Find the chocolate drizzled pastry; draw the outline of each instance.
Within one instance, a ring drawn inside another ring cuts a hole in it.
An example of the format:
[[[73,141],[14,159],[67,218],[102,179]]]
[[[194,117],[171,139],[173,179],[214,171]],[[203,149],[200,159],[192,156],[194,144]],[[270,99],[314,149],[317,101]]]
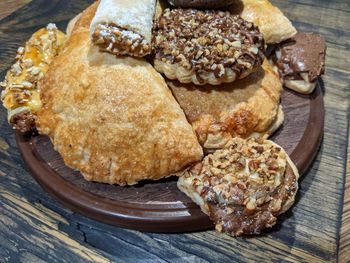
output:
[[[237,79],[245,77],[254,71],[261,65],[264,58],[264,42],[263,37],[258,28],[252,23],[246,21],[237,15],[233,15],[228,12],[216,11],[202,11],[191,9],[166,9],[162,15],[154,22],[153,37],[153,45],[155,58],[154,63],[155,68],[160,72],[165,74],[170,79],[177,79],[183,83],[188,83],[192,82],[197,85],[202,85],[206,84],[217,85],[232,82]]]
[[[205,157],[203,161],[193,166],[181,174],[178,183],[178,187],[200,206],[203,212],[207,214],[214,223],[217,231],[227,233],[234,236],[258,234],[264,229],[275,225],[277,216],[287,211],[293,204],[298,187],[298,182],[299,175],[297,169],[283,149],[271,141],[259,138],[246,140],[234,137],[228,144],[226,149],[219,150]]]
[[[310,93],[314,88],[317,78],[325,72],[325,66],[326,44],[324,38],[317,34],[313,33],[298,33],[289,40],[282,42],[278,47],[275,55],[273,59],[284,81],[285,86],[303,93]]]
[[[193,8],[202,9],[200,8],[215,9],[229,6],[235,2],[235,0],[168,0],[169,4],[176,7]]]
[[[14,128],[22,133],[26,133],[31,132],[36,130],[36,121],[37,117],[32,112],[28,111],[24,111],[16,114],[11,118],[10,122]]]

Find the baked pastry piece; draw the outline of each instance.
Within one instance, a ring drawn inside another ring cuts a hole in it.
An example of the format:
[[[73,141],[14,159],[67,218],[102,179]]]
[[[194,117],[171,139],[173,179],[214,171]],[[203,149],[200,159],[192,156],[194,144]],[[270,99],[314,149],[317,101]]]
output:
[[[317,34],[313,33],[298,33],[292,38],[281,43],[277,48],[274,55],[272,56],[272,60],[276,65],[283,80],[284,86],[303,94],[308,94],[312,93],[316,85],[318,77],[323,74],[325,70],[325,66],[326,44],[324,38]]]
[[[80,18],[81,17],[81,13],[77,15],[69,21],[69,22],[66,29],[66,34],[68,38],[71,34],[75,26],[75,25]]]
[[[25,47],[20,47],[17,52],[16,61],[6,75],[4,80],[0,85],[3,89],[1,97],[4,106],[8,111],[8,121],[14,128],[24,133],[35,130],[36,113],[41,108],[42,104],[40,98],[40,91],[37,87],[38,81],[42,79],[54,57],[60,53],[66,39],[65,34],[58,30],[54,24],[48,24],[46,28],[42,28],[33,34],[30,39],[26,42]]]
[[[60,56],[55,59],[41,84],[43,107],[38,116],[38,129],[40,133],[49,135],[55,148],[61,155],[67,165],[80,171],[87,180],[121,185],[134,184],[141,180],[148,179],[155,180],[168,176],[189,164],[202,159],[202,149],[198,142],[196,137],[182,110],[176,102],[161,75],[155,71],[151,65],[144,60],[130,57],[117,57],[107,53],[101,53],[96,46],[92,45],[89,33],[89,24],[94,14],[94,5],[84,12],[74,26],[66,47]]]
[[[234,0],[168,0],[168,1],[171,5],[176,7],[193,8],[199,9],[203,8],[210,9],[216,9],[229,6],[230,5],[236,1]]]
[[[244,79],[228,84],[223,84],[217,88],[209,85],[205,86],[197,87],[192,84],[182,84],[176,81],[167,81],[168,85],[171,89],[173,94],[184,111],[189,121],[192,125],[202,146],[207,150],[223,148],[232,137],[247,137],[267,135],[271,134],[282,124],[284,116],[280,106],[280,96],[282,89],[282,85],[278,75],[265,59],[262,67]]]
[[[154,64],[155,68],[160,72],[165,74],[170,79],[176,79],[183,83],[193,83],[197,85],[203,85],[207,84],[216,85],[223,83],[228,83],[247,76],[258,68],[261,64],[264,58],[264,40],[257,27],[237,16],[232,15],[228,12],[214,11],[201,11],[193,9],[166,9],[161,17],[157,19],[154,25],[154,29],[153,46],[155,55]]]
[[[274,44],[279,43],[291,37],[297,33],[296,29],[293,26],[289,19],[283,14],[279,8],[273,5],[267,0],[236,0],[236,3],[231,6],[231,12],[235,14],[240,14],[242,18],[257,25],[262,33],[267,44]],[[242,8],[242,3],[243,5],[243,11]]]
[[[143,57],[151,52],[151,44],[153,19],[155,12],[156,0],[135,0],[131,1],[119,0],[101,0],[98,7],[90,29],[93,42],[100,47],[101,51],[106,51],[118,55],[128,55],[138,57]]]
[[[282,148],[271,141],[261,139],[252,139],[246,140],[238,138],[233,138],[225,149],[219,150],[205,157],[203,161],[198,163],[179,175],[178,188],[200,206],[202,211],[207,214],[214,223],[217,231],[227,233],[234,236],[258,234],[264,229],[275,225],[277,216],[287,211],[293,204],[298,188],[298,181],[299,175],[296,167]]]

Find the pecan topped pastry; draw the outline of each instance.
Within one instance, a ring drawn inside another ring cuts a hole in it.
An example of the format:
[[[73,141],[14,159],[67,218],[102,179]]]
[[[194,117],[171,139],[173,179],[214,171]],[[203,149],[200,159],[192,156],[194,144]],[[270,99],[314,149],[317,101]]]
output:
[[[235,138],[228,143],[227,148],[217,151],[205,157],[203,161],[193,166],[182,174],[178,182],[178,187],[199,205],[204,213],[208,214],[215,224],[218,231],[227,233],[234,236],[254,234],[259,234],[263,229],[271,227],[276,223],[276,217],[290,208],[293,203],[298,187],[298,182],[299,175],[297,169],[283,149],[271,141],[260,138],[247,140]]]
[[[66,165],[81,172],[86,180],[104,183],[124,185],[131,185],[143,180],[157,180],[171,175],[192,163],[202,159],[203,154],[202,149],[192,129],[180,107],[176,102],[161,75],[145,60],[128,56],[122,57],[117,57],[107,53],[101,53],[97,47],[92,45],[89,33],[89,26],[96,9],[96,5],[92,5],[77,19],[64,50],[61,55],[56,58],[40,84],[43,107],[38,113],[37,126],[39,133],[49,136],[55,148],[61,155]]]
[[[271,4],[269,0],[235,0],[236,3],[230,6],[230,12],[234,14],[238,14],[244,19],[255,24],[263,35],[266,43],[269,44],[276,44],[288,39],[297,33],[297,31],[294,27],[291,22],[283,13],[279,8]]]
[[[177,79],[183,83],[188,83],[192,82],[197,85],[203,85],[207,84],[216,85],[223,83],[228,83],[247,76],[254,71],[261,65],[264,58],[264,40],[257,27],[252,23],[246,21],[237,15],[232,15],[228,12],[216,11],[202,11],[191,9],[166,9],[162,15],[156,20],[153,31],[154,33],[153,42],[155,57],[154,66],[159,72],[163,73],[170,79]]]
[[[234,3],[236,1],[234,0],[168,0],[169,3],[173,6],[178,7],[191,8],[195,8],[199,9],[201,8],[214,9],[226,7]]]
[[[6,75],[5,80],[0,85],[3,89],[1,96],[2,103],[8,111],[8,120],[14,128],[22,132],[29,132],[35,129],[36,114],[42,105],[40,98],[40,92],[37,86],[38,81],[42,79],[47,71],[54,57],[59,54],[61,50],[66,38],[65,34],[58,30],[54,24],[48,24],[48,26],[39,30],[33,34],[24,47],[20,47],[17,52],[16,61]]]

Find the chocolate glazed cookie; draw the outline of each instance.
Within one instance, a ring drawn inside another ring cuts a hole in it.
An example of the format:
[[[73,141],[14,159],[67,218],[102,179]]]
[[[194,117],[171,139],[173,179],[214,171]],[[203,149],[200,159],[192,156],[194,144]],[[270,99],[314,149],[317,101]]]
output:
[[[235,2],[235,0],[168,0],[168,1],[171,5],[176,7],[193,8],[208,8],[215,9],[229,6]]]

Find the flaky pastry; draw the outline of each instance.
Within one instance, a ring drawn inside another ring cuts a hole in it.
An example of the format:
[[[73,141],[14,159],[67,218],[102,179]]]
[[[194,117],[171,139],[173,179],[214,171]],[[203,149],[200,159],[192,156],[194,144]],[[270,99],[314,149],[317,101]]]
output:
[[[214,223],[217,231],[227,233],[234,236],[255,234],[259,234],[263,229],[271,227],[276,223],[277,216],[287,211],[293,205],[298,186],[299,174],[296,167],[282,148],[271,141],[259,138],[246,140],[238,138],[234,138],[228,143],[227,147],[205,157],[203,161],[196,164],[179,174],[178,187],[196,203],[200,206],[202,211],[208,215]]]
[[[128,55],[138,57],[143,57],[151,52],[151,35],[154,13],[155,15],[156,0],[135,0],[131,1],[119,0],[100,0],[97,10],[91,24],[90,31],[93,43],[99,46],[100,50],[112,53],[116,55]]]
[[[153,39],[154,67],[160,72],[165,74],[169,79],[178,80],[182,83],[193,83],[197,85],[218,85],[222,83],[229,83],[247,76],[256,70],[261,64],[264,58],[264,41],[262,35],[254,24],[246,21],[237,15],[233,15],[227,12],[207,10],[201,11],[193,9],[166,9],[160,17],[154,22]]]
[[[62,156],[66,165],[81,171],[85,178],[90,181],[103,182],[112,184],[129,185],[145,179],[155,180],[168,176],[189,164],[202,159],[202,149],[198,142],[196,137],[182,110],[176,102],[161,75],[155,71],[151,65],[144,60],[130,57],[117,57],[111,54],[99,52],[98,47],[92,45],[89,34],[89,24],[94,14],[96,6],[92,6],[84,12],[75,24],[62,54],[55,59],[41,84],[43,107],[38,116],[38,129],[41,134],[47,134],[51,139],[55,148]]]
[[[267,44],[274,44],[279,43],[291,37],[297,33],[296,29],[294,27],[288,18],[283,14],[279,8],[273,5],[267,0],[236,0],[236,3],[232,5],[231,10],[234,14],[240,14],[244,19],[253,23],[257,25],[262,33]]]
[[[282,85],[278,75],[271,67],[269,63],[265,60],[262,67],[244,79],[228,84],[223,84],[217,88],[208,85],[199,87],[192,84],[182,84],[176,81],[172,81],[168,80],[167,82],[178,102],[184,111],[189,121],[192,125],[202,146],[207,150],[223,148],[230,139],[237,136],[246,138],[273,134],[272,133],[282,124],[284,117],[280,104],[280,97],[282,90]]]

